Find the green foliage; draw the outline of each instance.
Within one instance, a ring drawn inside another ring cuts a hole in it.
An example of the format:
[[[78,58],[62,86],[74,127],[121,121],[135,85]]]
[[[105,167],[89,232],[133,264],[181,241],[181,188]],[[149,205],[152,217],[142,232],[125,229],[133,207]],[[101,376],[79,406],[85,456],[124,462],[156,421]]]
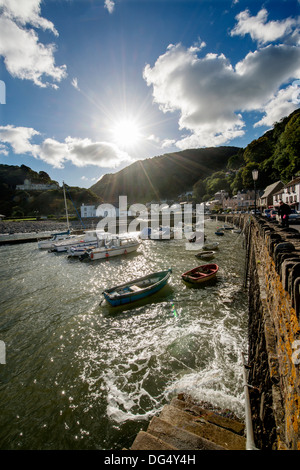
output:
[[[46,183],[52,184],[54,183],[46,172],[41,171],[37,173],[25,165],[21,165],[21,167],[8,165],[0,165],[0,213],[7,217],[40,216],[46,216],[53,215],[56,217],[65,214],[65,209],[63,192],[62,188],[59,188],[46,191],[30,191],[16,190],[16,185],[23,184],[25,179],[29,179],[34,183]],[[70,187],[69,190],[73,201],[78,212],[80,213],[80,207],[82,203],[99,205],[102,201],[91,190],[74,187]],[[67,196],[67,202],[69,213],[71,214],[76,212],[71,200]]]
[[[243,149],[239,149],[238,152],[228,159],[227,168],[230,170],[238,170],[244,162],[243,153]]]
[[[268,185],[279,180],[286,183],[293,178],[300,167],[300,110],[298,109],[289,116],[283,119],[278,123],[275,124],[273,129],[267,132],[260,138],[250,143],[246,148],[244,152],[243,181],[246,184],[250,184],[250,180],[248,176],[250,165],[255,164],[259,171],[259,185],[263,188]]]
[[[289,116],[275,124],[273,129],[268,131],[259,138],[253,141],[244,149],[232,147],[222,147],[210,149],[196,149],[167,154],[150,159],[139,161],[114,174],[106,175],[91,188],[94,192],[110,202],[118,202],[118,195],[128,195],[128,202],[149,202],[149,201],[175,197],[193,187],[193,195],[196,201],[203,201],[212,198],[214,193],[222,189],[234,194],[243,189],[253,189],[252,169],[258,169],[259,173],[257,188],[262,189],[271,184],[280,180],[285,183],[291,180],[300,168],[300,110],[296,110]]]
[[[300,170],[300,110],[297,110],[290,115],[274,125],[273,129],[267,132],[260,138],[251,142],[245,149],[241,149],[235,154],[228,159],[227,168],[235,172],[230,177],[223,175],[216,171],[208,178],[199,180],[194,186],[194,193],[197,198],[203,201],[213,197],[214,193],[221,189],[229,191],[229,193],[236,194],[239,190],[248,189],[253,189],[254,182],[252,176],[253,169],[258,169],[259,173],[259,178],[257,182],[257,187],[262,189],[275,182],[280,180],[285,183],[291,180]]]
[[[216,148],[194,149],[171,153],[149,159],[140,160],[114,174],[110,174],[106,175],[94,185],[90,189],[103,198],[105,201],[114,203],[118,202],[119,195],[127,195],[129,203],[140,202],[149,202],[153,200],[168,199],[176,198],[180,194],[190,190],[197,181],[205,179],[216,171],[220,171],[225,169],[229,158],[238,152],[239,148],[235,147],[218,147]]]
[[[225,171],[221,171],[217,172],[214,172],[212,176],[208,177],[205,181],[206,181],[206,187],[207,191],[209,194],[213,194],[221,190],[230,191],[230,183],[229,179],[227,179]]]
[[[194,200],[201,202],[209,199],[218,191],[222,189],[234,194],[243,189],[253,189],[252,169],[256,168],[260,172],[256,188],[261,189],[279,180],[287,184],[300,170],[300,108],[289,116],[283,119],[261,137],[253,141],[244,149],[233,147],[223,147],[185,150],[138,161],[114,174],[108,174],[89,189],[68,186],[68,208],[71,214],[75,212],[73,201],[78,212],[82,203],[99,205],[103,201],[117,204],[119,196],[126,195],[128,199],[128,204],[148,202],[176,198],[181,194],[192,189]],[[54,183],[46,172],[41,171],[37,173],[26,166],[0,165],[0,213],[8,216],[15,214],[20,216],[33,215],[64,215],[65,209],[62,189],[43,191],[15,191],[16,185],[23,184],[25,179],[29,179],[34,183]]]

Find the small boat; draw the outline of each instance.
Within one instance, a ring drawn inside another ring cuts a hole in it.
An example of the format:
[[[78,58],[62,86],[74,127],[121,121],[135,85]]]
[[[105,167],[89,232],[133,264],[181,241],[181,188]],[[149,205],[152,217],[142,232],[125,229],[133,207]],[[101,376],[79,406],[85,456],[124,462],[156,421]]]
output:
[[[217,229],[215,233],[215,235],[222,236],[224,235],[224,229]]]
[[[67,238],[53,243],[53,241],[48,251],[51,252],[67,252],[69,247],[76,244],[77,243],[79,243],[82,239],[83,238],[78,235],[69,235]]]
[[[214,250],[218,249],[219,245],[219,242],[208,241],[207,240],[203,246],[203,250]]]
[[[219,269],[218,265],[216,264],[209,264],[205,265],[202,265],[195,268],[181,275],[182,279],[187,282],[190,283],[194,284],[198,284],[206,282],[215,278]]]
[[[165,227],[161,226],[158,231],[155,231],[151,232],[151,237],[149,237],[153,240],[169,240],[174,239],[174,231],[173,229],[169,227]]]
[[[195,255],[196,257],[201,259],[205,259],[210,260],[208,259],[213,259],[215,255],[215,251],[203,251],[201,252],[200,252]]]
[[[88,251],[86,250],[96,249],[98,246],[98,244],[94,242],[89,242],[76,245],[78,244],[73,245],[67,249],[68,255],[68,257],[72,258],[73,257],[79,257],[83,255]]]
[[[188,240],[189,243],[198,243],[204,240],[205,242],[206,238],[206,236],[205,234],[203,238],[203,234],[199,231],[198,232],[192,233],[192,234]]]
[[[162,226],[157,229],[154,229],[150,227],[146,227],[141,231],[140,236],[141,239],[162,240],[169,240],[174,239],[174,229],[167,226],[165,227]]]
[[[52,252],[67,252],[73,246],[82,246],[88,244],[94,244],[92,245],[98,244],[98,240],[102,235],[102,231],[92,230],[87,230],[81,235],[71,235],[68,239],[52,244],[50,250]]]
[[[172,270],[168,269],[167,271],[163,271],[150,274],[145,276],[120,285],[107,289],[103,293],[104,297],[109,304],[113,306],[117,306],[130,303],[135,301],[140,300],[157,292],[164,287],[167,283],[171,274]]]
[[[141,242],[137,238],[133,236],[123,234],[125,235],[111,235],[110,237],[98,242],[98,247],[94,249],[87,249],[83,255],[78,257],[82,261],[86,259],[93,261],[99,259],[108,259],[115,256],[121,255],[125,255],[132,252],[136,251],[139,246]]]
[[[64,232],[60,232],[54,233],[52,234],[50,239],[46,240],[39,240],[38,243],[38,248],[41,249],[50,249],[53,244],[66,239],[70,238],[70,231],[68,230]]]
[[[223,227],[224,230],[231,230],[235,227],[231,225],[230,225],[225,223]]]

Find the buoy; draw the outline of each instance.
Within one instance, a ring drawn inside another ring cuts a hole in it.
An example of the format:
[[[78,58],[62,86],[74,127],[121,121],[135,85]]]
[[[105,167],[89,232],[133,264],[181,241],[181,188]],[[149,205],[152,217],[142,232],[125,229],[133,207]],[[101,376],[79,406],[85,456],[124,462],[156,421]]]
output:
[[[125,248],[124,254],[127,254],[127,250]]]
[[[107,259],[109,257],[109,253],[106,253],[105,257],[106,256]]]
[[[92,252],[90,255],[91,260],[92,259],[93,259],[94,256]]]

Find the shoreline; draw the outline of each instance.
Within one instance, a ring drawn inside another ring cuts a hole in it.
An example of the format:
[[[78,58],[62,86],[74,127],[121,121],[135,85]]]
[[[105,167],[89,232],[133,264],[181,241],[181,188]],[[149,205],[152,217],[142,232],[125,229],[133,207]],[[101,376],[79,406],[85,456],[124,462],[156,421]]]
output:
[[[62,222],[52,221],[0,221],[0,235],[6,235],[6,236],[18,234],[24,234],[44,232],[59,231],[63,231],[67,230],[66,223]]]

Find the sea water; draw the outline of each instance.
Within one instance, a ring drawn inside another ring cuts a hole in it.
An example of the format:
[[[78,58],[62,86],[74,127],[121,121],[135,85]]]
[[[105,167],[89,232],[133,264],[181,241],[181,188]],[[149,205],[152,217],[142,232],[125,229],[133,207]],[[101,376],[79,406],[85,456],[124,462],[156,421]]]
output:
[[[187,239],[165,240],[144,240],[136,253],[104,260],[84,262],[38,249],[36,243],[0,247],[1,270],[0,275],[0,340],[5,344],[6,364],[0,364],[0,449],[121,449],[130,446],[140,429],[145,429],[153,415],[158,415],[163,406],[179,393],[188,393],[198,401],[206,401],[216,406],[229,409],[242,418],[244,411],[243,381],[240,354],[247,346],[247,295],[243,287],[245,253],[243,246],[243,235],[226,230],[224,237],[214,237],[218,221],[205,221],[206,238],[220,242],[214,260],[220,268],[215,282],[196,288],[189,287],[181,279],[181,273],[206,262],[195,258],[195,251],[186,250]],[[172,274],[168,285],[152,297],[124,308],[109,308],[103,301],[102,293],[104,289],[150,273],[172,267]]]

